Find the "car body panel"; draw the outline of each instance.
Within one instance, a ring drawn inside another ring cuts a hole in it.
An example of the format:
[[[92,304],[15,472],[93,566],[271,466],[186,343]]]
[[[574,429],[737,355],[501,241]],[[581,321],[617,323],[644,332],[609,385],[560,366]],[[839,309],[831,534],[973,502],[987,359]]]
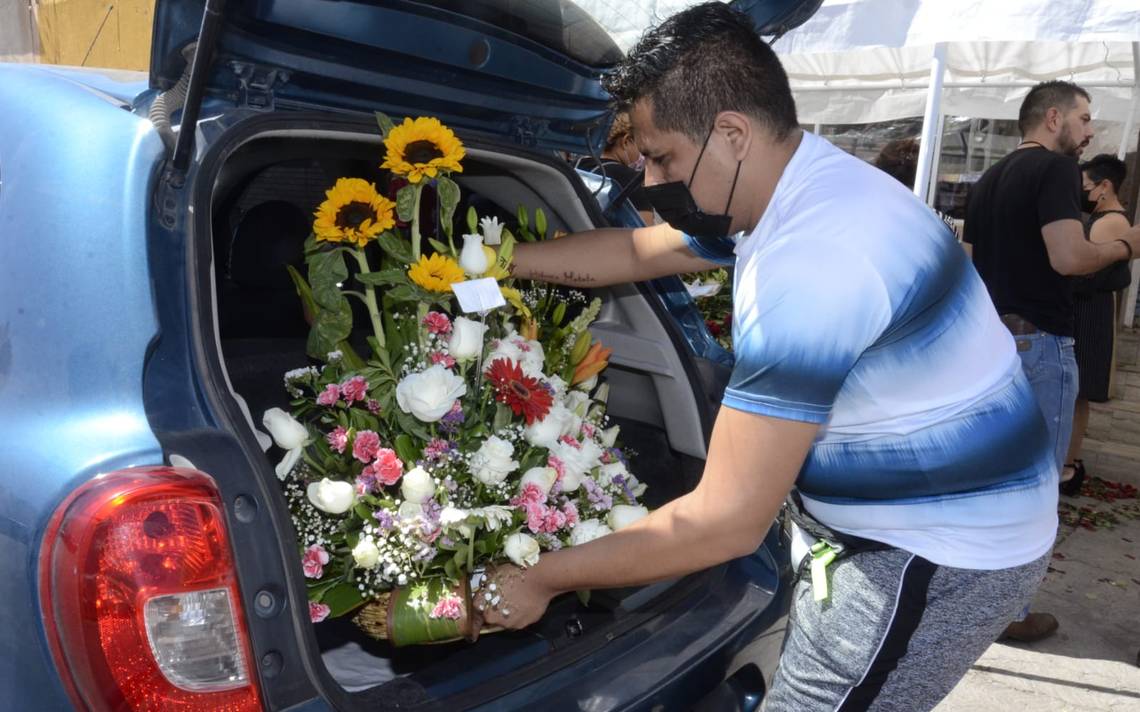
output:
[[[7,680],[4,701],[12,709],[47,709],[64,705],[66,699],[46,648],[37,594],[38,553],[46,522],[55,508],[77,485],[100,473],[132,465],[161,463],[163,453],[148,424],[141,391],[147,350],[157,331],[147,261],[146,226],[155,171],[163,146],[149,123],[123,110],[120,105],[62,76],[23,65],[0,65],[0,175],[0,420],[6,443],[0,450],[4,486],[0,490],[0,533],[6,545],[0,564],[0,595],[8,611],[0,651]]]

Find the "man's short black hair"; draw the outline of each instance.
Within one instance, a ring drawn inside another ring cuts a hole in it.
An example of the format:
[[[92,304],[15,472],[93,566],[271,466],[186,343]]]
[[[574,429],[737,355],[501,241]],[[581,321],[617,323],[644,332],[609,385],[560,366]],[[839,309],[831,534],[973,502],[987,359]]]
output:
[[[1098,154],[1080,166],[1082,172],[1087,173],[1093,182],[1098,183],[1107,179],[1113,187],[1113,192],[1118,194],[1127,174],[1127,168],[1125,163],[1111,154]]]
[[[627,109],[640,99],[648,98],[653,108],[654,123],[660,130],[682,132],[695,142],[702,143],[711,129],[716,115],[723,111],[738,111],[759,120],[779,140],[786,138],[798,125],[794,103],[786,74],[774,51],[758,34],[750,18],[720,2],[709,2],[679,12],[646,33],[623,61],[603,79],[603,84],[619,108]]]
[[[1076,84],[1060,80],[1052,80],[1039,83],[1030,90],[1023,101],[1019,111],[1018,124],[1022,137],[1042,123],[1048,110],[1053,107],[1066,111],[1074,107],[1078,96],[1083,96],[1087,102],[1092,100],[1086,90]]]

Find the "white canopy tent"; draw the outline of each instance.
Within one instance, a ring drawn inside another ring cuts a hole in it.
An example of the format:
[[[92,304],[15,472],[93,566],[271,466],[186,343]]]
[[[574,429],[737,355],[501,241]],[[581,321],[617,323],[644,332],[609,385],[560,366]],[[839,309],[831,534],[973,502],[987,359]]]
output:
[[[1140,6],[1133,0],[1063,0],[1047,3],[1036,0],[963,0],[953,3],[935,0],[826,0],[813,18],[778,41],[776,48],[789,75],[801,121],[808,124],[861,124],[922,115],[924,119],[915,193],[929,201],[941,151],[942,119],[948,115],[1014,120],[1027,90],[1040,81],[1057,78],[1073,81],[1090,91],[1097,140],[1086,155],[1107,150],[1123,158],[1129,150],[1135,150],[1140,112]],[[1133,264],[1133,278],[1122,319],[1129,326],[1133,321],[1140,271],[1140,261]]]

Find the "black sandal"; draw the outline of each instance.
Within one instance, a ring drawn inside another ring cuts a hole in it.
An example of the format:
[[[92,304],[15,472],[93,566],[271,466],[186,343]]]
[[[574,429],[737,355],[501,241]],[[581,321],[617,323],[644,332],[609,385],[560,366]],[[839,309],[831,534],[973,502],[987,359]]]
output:
[[[1067,464],[1066,467],[1071,467],[1074,472],[1073,476],[1068,480],[1060,483],[1059,487],[1060,493],[1066,496],[1073,497],[1080,495],[1083,483],[1086,478],[1086,471],[1082,459],[1076,459],[1071,463]]]

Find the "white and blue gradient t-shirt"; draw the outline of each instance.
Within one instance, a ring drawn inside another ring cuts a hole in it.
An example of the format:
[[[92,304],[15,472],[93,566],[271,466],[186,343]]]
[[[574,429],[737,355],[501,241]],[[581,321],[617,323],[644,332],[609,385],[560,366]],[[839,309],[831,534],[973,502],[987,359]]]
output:
[[[939,217],[893,178],[806,131],[757,227],[737,241],[686,239],[693,253],[735,267],[733,340],[736,362],[722,405],[752,413],[822,425],[796,483],[808,512],[833,529],[908,550],[939,565],[979,569],[1005,568],[1033,561],[1050,549],[1056,532],[1057,474],[1043,420],[1011,338],[1000,322],[984,286],[963,250]]]

